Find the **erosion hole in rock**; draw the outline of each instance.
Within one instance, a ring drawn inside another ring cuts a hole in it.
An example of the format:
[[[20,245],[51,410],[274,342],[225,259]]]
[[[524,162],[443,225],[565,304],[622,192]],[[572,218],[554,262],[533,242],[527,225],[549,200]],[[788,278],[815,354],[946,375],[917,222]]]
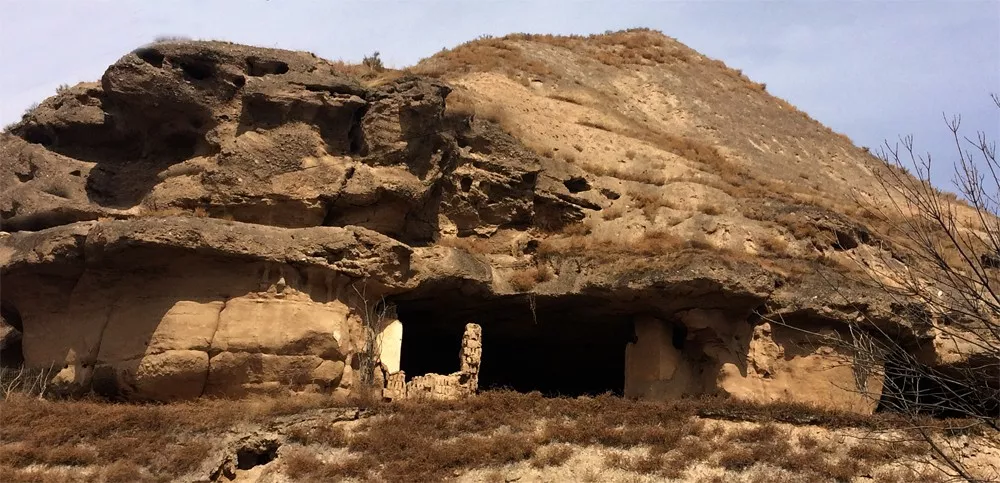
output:
[[[479,377],[479,390],[509,389],[521,392],[538,391],[547,396],[573,396],[609,393],[623,395],[625,380],[625,347],[634,334],[630,318],[603,313],[596,299],[578,299],[536,300],[533,314],[530,300],[522,295],[489,300],[461,297],[446,300],[396,301],[399,319],[404,326],[400,365],[408,378],[429,373],[450,374],[459,370],[459,353],[465,324],[471,322],[482,325],[482,356]]]
[[[278,449],[280,445],[277,441],[271,440],[266,440],[249,445],[244,446],[237,450],[236,458],[237,456],[236,467],[240,470],[248,470],[254,467],[267,464],[276,459]]]
[[[213,77],[215,73],[215,66],[210,62],[205,60],[184,59],[175,61],[180,67],[185,75],[190,78],[196,80],[204,80]]]
[[[591,188],[590,184],[585,178],[581,177],[573,177],[563,182],[565,186],[571,193],[577,193],[590,190]]]
[[[246,58],[247,68],[247,73],[251,76],[260,77],[258,76],[283,74],[289,72],[289,67],[287,63],[276,60],[262,59],[254,57]]]
[[[838,250],[849,250],[858,247],[858,242],[855,237],[848,233],[837,230],[835,233],[837,241],[833,246]]]
[[[136,55],[145,62],[158,68],[161,68],[164,58],[164,54],[153,48],[141,48],[135,51]]]

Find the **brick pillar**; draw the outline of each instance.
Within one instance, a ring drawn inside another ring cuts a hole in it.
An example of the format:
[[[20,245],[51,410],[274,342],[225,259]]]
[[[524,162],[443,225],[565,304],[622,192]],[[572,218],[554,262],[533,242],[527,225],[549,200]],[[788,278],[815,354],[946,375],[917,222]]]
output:
[[[474,323],[470,323],[466,325],[463,337],[460,358],[460,371],[467,374],[468,379],[467,383],[467,389],[470,394],[474,394],[478,389],[478,377],[482,354],[482,329],[480,325]]]

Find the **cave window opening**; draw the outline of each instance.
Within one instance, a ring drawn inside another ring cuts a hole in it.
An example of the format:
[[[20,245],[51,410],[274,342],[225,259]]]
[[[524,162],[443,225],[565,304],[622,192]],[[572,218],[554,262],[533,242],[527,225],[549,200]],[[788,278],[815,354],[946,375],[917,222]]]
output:
[[[478,381],[480,391],[506,389],[525,393],[537,391],[546,396],[577,396],[609,393],[623,395],[625,379],[625,347],[633,333],[631,321],[596,316],[580,308],[578,313],[567,313],[566,306],[546,308],[541,304],[536,308],[536,323],[528,304],[519,299],[508,304],[485,306],[467,310],[455,309],[454,304],[439,303],[433,308],[421,303],[419,307],[403,302],[397,302],[399,318],[404,327],[400,361],[407,380],[429,373],[450,374],[459,370],[461,343],[466,323],[472,322],[482,326],[482,356]]]
[[[247,67],[247,73],[251,76],[260,77],[258,76],[286,74],[289,70],[289,67],[287,63],[281,61],[255,58],[254,56],[250,58],[246,59]]]

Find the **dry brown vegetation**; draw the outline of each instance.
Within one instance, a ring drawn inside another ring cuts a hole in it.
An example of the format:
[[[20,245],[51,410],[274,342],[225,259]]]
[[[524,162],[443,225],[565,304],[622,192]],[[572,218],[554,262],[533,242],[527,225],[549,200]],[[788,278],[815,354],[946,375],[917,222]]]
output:
[[[346,446],[351,457],[329,464],[309,455],[297,455],[290,476],[313,481],[339,477],[365,477],[397,481],[430,481],[448,478],[454,471],[493,467],[525,460],[535,467],[559,465],[571,456],[573,447],[597,445],[605,448],[623,450],[646,448],[645,457],[609,456],[605,465],[667,477],[678,477],[687,467],[702,461],[731,469],[745,469],[755,464],[768,464],[800,473],[803,478],[840,478],[864,475],[878,464],[927,453],[920,443],[893,444],[861,442],[844,455],[835,444],[815,442],[795,449],[784,432],[773,424],[751,425],[728,433],[697,419],[697,415],[767,421],[807,421],[833,428],[860,427],[870,429],[889,429],[897,420],[891,416],[868,417],[852,414],[823,411],[796,405],[755,406],[722,399],[683,400],[671,403],[637,402],[610,396],[576,399],[544,397],[507,392],[490,392],[462,402],[405,403],[377,408],[378,416],[364,421],[351,435]]]
[[[769,235],[761,238],[758,242],[761,248],[768,253],[776,255],[786,255],[788,252],[789,243],[782,237],[775,235]]]
[[[554,274],[552,270],[548,265],[541,264],[540,264],[513,272],[508,278],[512,288],[517,291],[527,291],[533,288],[540,283],[548,281],[554,278]]]
[[[13,394],[0,404],[0,412],[3,418],[0,430],[0,481],[61,481],[44,477],[25,470],[33,464],[79,467],[100,466],[104,481],[171,481],[177,477],[198,468],[212,447],[213,435],[241,423],[263,423],[281,415],[295,414],[313,408],[334,406],[338,404],[328,397],[307,397],[235,401],[213,400],[157,405],[119,404],[96,400],[70,401],[46,401]]]
[[[487,254],[497,251],[494,241],[488,238],[483,238],[476,236],[467,236],[463,237],[443,237],[438,240],[438,245],[460,249],[473,254]]]
[[[796,472],[804,478],[844,478],[865,474],[879,464],[927,454],[921,442],[858,441],[846,450],[826,440],[802,438],[793,445],[785,428],[769,423],[780,422],[872,431],[893,430],[901,421],[894,415],[863,416],[791,404],[758,405],[714,397],[666,402],[632,401],[608,395],[590,398],[545,398],[540,395],[500,391],[452,402],[364,403],[368,416],[346,432],[341,426],[319,424],[310,429],[290,429],[278,455],[285,472],[296,481],[328,481],[349,477],[387,481],[438,481],[464,470],[495,467],[524,461],[535,467],[559,466],[572,456],[572,448],[595,445],[612,450],[645,450],[644,457],[608,455],[605,465],[665,476],[675,475],[697,462],[733,469],[745,469],[755,464],[766,464]],[[43,401],[14,396],[1,404],[4,422],[0,430],[0,481],[56,481],[27,468],[32,465],[96,467],[106,481],[169,481],[197,469],[211,452],[219,433],[240,424],[267,423],[280,416],[339,404],[326,397],[302,397],[240,401],[207,400],[161,405],[115,404],[97,401]],[[961,421],[925,420],[926,425],[936,431],[967,431]],[[343,448],[347,456],[330,460],[316,456],[315,447]],[[720,419],[751,421],[728,431],[707,422]]]

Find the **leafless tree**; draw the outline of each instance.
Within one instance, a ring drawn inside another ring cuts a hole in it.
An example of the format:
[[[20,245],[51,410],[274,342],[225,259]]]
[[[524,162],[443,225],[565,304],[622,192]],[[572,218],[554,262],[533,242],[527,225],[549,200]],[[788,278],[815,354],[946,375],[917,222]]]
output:
[[[817,338],[851,352],[858,393],[877,398],[881,409],[903,414],[913,423],[911,429],[930,445],[934,464],[944,472],[965,481],[982,481],[964,463],[959,450],[925,424],[928,415],[961,418],[965,427],[987,432],[987,439],[1000,444],[1000,168],[996,156],[996,141],[980,130],[972,138],[961,133],[961,117],[944,117],[954,143],[954,186],[960,197],[940,190],[932,182],[933,156],[919,154],[910,135],[888,143],[872,153],[886,165],[875,173],[882,195],[879,203],[859,200],[872,232],[880,234],[880,245],[865,255],[879,263],[860,262],[873,292],[886,297],[899,325],[886,324],[863,317],[848,325],[847,330],[835,336],[814,334]],[[883,381],[882,391],[868,391],[865,385],[872,374]],[[992,100],[1000,115],[1000,97],[993,95]],[[785,325],[781,319],[771,321]]]
[[[379,359],[381,352],[379,335],[389,321],[395,318],[395,307],[387,302],[382,298],[375,300],[367,294],[367,287],[363,286],[359,289],[357,285],[353,285],[353,289],[357,298],[357,308],[360,312],[364,334],[364,347],[357,353],[360,382],[366,387],[373,387],[376,382],[376,375],[381,363]]]
[[[0,368],[0,400],[4,400],[16,394],[25,396],[36,397],[40,399],[46,397],[49,389],[49,383],[52,377],[56,372],[54,368],[50,368],[31,369],[23,367],[16,368]]]

